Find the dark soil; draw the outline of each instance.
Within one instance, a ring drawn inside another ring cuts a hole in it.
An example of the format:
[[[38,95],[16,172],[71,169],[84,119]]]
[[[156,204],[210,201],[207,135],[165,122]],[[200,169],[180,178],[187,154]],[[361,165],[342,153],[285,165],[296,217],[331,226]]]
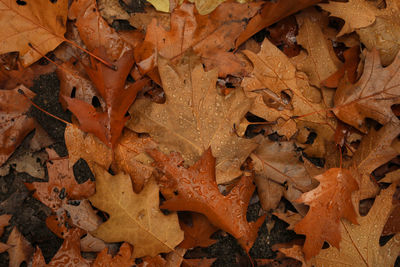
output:
[[[0,238],[0,242],[6,242],[12,230],[15,226],[34,247],[40,247],[46,260],[49,261],[58,250],[62,241],[46,227],[45,220],[51,213],[50,209],[34,198],[26,188],[23,182],[31,182],[40,180],[23,173],[18,173],[12,169],[9,175],[0,177],[0,214],[13,214],[10,224],[6,229],[4,235]],[[226,233],[218,232],[213,236],[220,241],[207,248],[198,248],[188,251],[185,257],[190,258],[206,257],[211,258],[218,258],[212,266],[252,266],[246,254],[233,237]],[[31,88],[37,95],[34,99],[35,103],[50,113],[70,122],[70,113],[64,111],[58,101],[59,83],[57,76],[53,73],[39,77]],[[260,228],[259,236],[250,254],[253,259],[264,258],[273,258],[275,254],[271,249],[271,245],[286,242],[294,238],[295,233],[285,230],[287,224],[274,218],[277,222],[269,235],[265,224]],[[52,146],[62,158],[68,154],[64,141],[64,135],[65,125],[61,122],[32,107],[28,115],[35,118],[39,123],[55,141]],[[94,178],[85,162],[81,160],[74,165],[74,174],[79,183]],[[261,206],[257,203],[249,206],[247,215],[249,220],[256,220]],[[0,258],[0,266],[8,266],[9,253],[1,253]],[[24,149],[33,134],[32,132],[18,149]]]

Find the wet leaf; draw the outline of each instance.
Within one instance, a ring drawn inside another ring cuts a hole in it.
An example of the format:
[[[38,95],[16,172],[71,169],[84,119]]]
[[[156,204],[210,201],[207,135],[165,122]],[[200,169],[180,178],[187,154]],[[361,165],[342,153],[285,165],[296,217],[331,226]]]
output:
[[[123,243],[120,248],[118,253],[114,256],[111,255],[107,253],[107,248],[104,249],[98,254],[96,259],[92,266],[93,267],[131,267],[135,262],[133,258],[132,257],[132,250],[131,246],[127,243]]]

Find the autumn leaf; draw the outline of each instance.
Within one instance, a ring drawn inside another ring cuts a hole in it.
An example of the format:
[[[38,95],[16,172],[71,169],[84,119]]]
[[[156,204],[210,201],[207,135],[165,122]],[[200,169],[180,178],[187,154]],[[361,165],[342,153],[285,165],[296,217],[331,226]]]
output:
[[[29,263],[32,256],[33,250],[32,246],[19,231],[16,227],[14,227],[9,237],[8,236],[7,245],[11,247],[7,250],[10,258],[9,265],[9,266],[13,267],[17,267],[21,265],[23,261],[27,264]]]
[[[169,12],[170,10],[170,1],[168,0],[146,0],[150,3],[156,8],[156,10],[164,12]]]
[[[4,228],[9,225],[9,220],[11,219],[12,215],[4,214],[2,215],[0,215],[0,237],[2,236],[4,232]],[[10,246],[4,243],[0,242],[0,253],[1,253],[5,251],[10,248]]]
[[[133,65],[133,52],[130,50],[124,54],[119,60],[114,63],[118,70],[113,70],[101,63],[92,59],[92,66],[85,69],[88,75],[105,102],[106,106],[104,111],[98,112],[92,105],[77,99],[73,99],[68,97],[64,97],[70,111],[76,115],[80,123],[80,127],[83,131],[92,133],[97,136],[100,140],[110,147],[114,147],[122,132],[125,123],[128,119],[125,115],[135,98],[138,91],[146,84],[147,80],[143,79],[129,85],[125,86],[126,79]],[[106,55],[104,50],[99,50],[98,55],[104,59]]]
[[[109,250],[106,248],[104,249],[98,254],[96,259],[92,266],[93,267],[130,267],[134,265],[135,261],[132,257],[132,250],[131,246],[127,243],[123,243],[120,248],[118,254],[117,253],[114,257],[106,252]]]
[[[157,142],[163,151],[177,151],[181,153],[187,164],[192,164],[199,159],[203,152],[210,146],[217,161],[217,184],[228,182],[242,174],[240,167],[251,151],[257,147],[257,137],[251,140],[239,137],[235,132],[235,125],[239,125],[241,120],[249,109],[251,105],[251,100],[245,97],[240,88],[235,89],[229,96],[220,96],[216,91],[217,70],[205,72],[197,57],[193,53],[188,53],[182,58],[181,62],[176,65],[164,58],[159,57],[159,69],[166,98],[165,104],[157,104],[146,98],[142,99],[137,99],[131,108],[129,113],[137,115],[127,123],[127,127],[134,131],[142,133],[146,132]]]
[[[129,15],[121,6],[118,0],[99,0],[98,3],[99,10],[103,18],[105,18],[109,24],[112,24],[113,20],[125,20],[129,19]]]
[[[189,214],[183,214],[188,216],[185,216],[180,220],[180,224],[181,228],[184,232],[184,240],[178,246],[182,248],[189,249],[196,247],[207,247],[217,242],[218,241],[209,237],[219,229],[211,224],[208,219],[204,215],[197,213],[191,213]]]
[[[82,234],[82,230],[78,228],[74,228],[74,229],[70,231],[70,234],[66,236],[63,243],[57,252],[47,265],[45,261],[40,248],[38,246],[33,256],[32,265],[34,267],[47,267],[70,266],[90,267],[90,262],[82,257],[80,251],[80,238]]]
[[[2,45],[0,47],[0,54],[17,51],[20,53],[20,59],[24,67],[35,62],[48,52],[56,48],[59,44],[65,40],[63,36],[66,30],[66,24],[68,8],[68,0],[61,0],[54,2],[46,0],[29,1],[29,2],[22,1],[0,0],[0,9],[2,14],[0,17],[0,25],[2,25],[0,32],[0,41]],[[29,45],[30,43],[34,49]]]
[[[148,152],[156,162],[158,167],[165,173],[165,178],[161,178],[162,189],[168,192],[174,192],[171,198],[168,198],[160,207],[175,211],[194,211],[205,215],[211,223],[234,236],[245,250],[249,251],[253,244],[257,236],[258,229],[264,221],[265,216],[260,217],[256,222],[248,222],[246,216],[247,207],[255,187],[252,183],[252,177],[242,176],[240,180],[227,196],[222,195],[219,190],[215,178],[215,158],[212,156],[211,149],[208,149],[196,163],[187,169],[181,166],[183,159],[179,154],[175,153],[168,156],[157,150],[149,150]]]
[[[339,244],[341,239],[340,228],[340,219],[345,218],[354,224],[357,224],[357,214],[354,209],[351,197],[353,191],[358,189],[357,181],[353,177],[349,170],[337,168],[331,168],[324,173],[315,177],[321,184],[315,189],[304,194],[297,200],[310,206],[310,209],[306,216],[297,224],[294,229],[297,234],[302,234],[306,235],[306,240],[303,249],[306,260],[318,254],[325,240],[331,245],[339,249]]]
[[[340,250],[332,246],[327,249],[321,250],[319,254],[308,263],[315,266],[338,266],[339,263],[343,266],[393,266],[400,251],[400,234],[394,235],[384,246],[380,246],[379,241],[381,233],[393,207],[392,198],[396,186],[392,186],[387,189],[383,190],[376,198],[374,203],[367,216],[356,218],[360,225],[355,225],[345,220],[341,220],[340,225],[340,230],[342,238],[340,245]]]
[[[400,103],[400,82],[398,74],[400,67],[400,54],[398,54],[394,62],[387,67],[383,68],[379,59],[378,52],[375,50],[371,52],[367,52],[365,61],[363,74],[357,83],[353,84],[347,83],[341,83],[336,91],[334,101],[335,106],[333,110],[336,116],[341,120],[349,124],[362,131],[366,132],[366,127],[364,121],[367,118],[371,118],[382,124],[388,123],[394,115],[391,109],[392,105]]]
[[[69,199],[80,199],[90,197],[94,192],[94,182],[88,181],[82,184],[78,184],[75,179],[72,168],[69,168],[68,159],[60,159],[57,153],[51,149],[45,149],[49,155],[50,160],[47,165],[49,180],[48,182],[41,182],[25,183],[25,184],[29,191],[36,190],[33,195],[38,200],[55,211],[61,207],[62,200],[66,197]]]
[[[243,51],[253,64],[254,68],[251,74],[243,79],[242,85],[247,96],[254,98],[254,103],[251,107],[250,112],[268,121],[277,121],[276,129],[277,133],[285,136],[289,139],[300,129],[311,129],[317,133],[317,137],[312,146],[306,146],[305,152],[310,156],[319,157],[324,157],[327,146],[333,137],[335,126],[335,120],[329,117],[325,111],[326,107],[322,100],[321,94],[317,89],[309,84],[306,74],[302,72],[298,72],[287,56],[283,53],[266,38],[261,47],[261,51],[257,54],[250,51]]]
[[[184,55],[187,51],[192,50],[200,56],[207,69],[217,68],[220,76],[225,76],[228,74],[237,74],[244,73],[244,62],[237,57],[232,53],[227,51],[234,48],[234,42],[238,35],[243,31],[246,24],[245,20],[253,16],[258,10],[261,4],[255,3],[244,4],[232,3],[223,3],[215,10],[211,14],[204,16],[199,15],[195,9],[193,4],[187,3],[183,3],[180,7],[176,8],[171,15],[171,30],[167,31],[154,20],[148,25],[144,42],[135,49],[135,59],[142,74],[145,74],[154,69],[158,63],[158,57],[161,56],[172,60]]]
[[[89,198],[93,205],[109,214],[111,217],[96,230],[92,232],[93,235],[107,242],[117,242],[124,241],[128,242],[134,246],[133,257],[154,256],[160,253],[172,251],[183,239],[183,233],[179,227],[177,215],[175,214],[164,215],[159,209],[159,192],[158,187],[154,180],[150,180],[139,194],[134,193],[132,187],[131,180],[128,175],[122,173],[112,176],[99,166],[95,166],[94,170],[94,174],[96,178],[96,194]]]
[[[25,97],[32,98],[36,95],[23,85],[21,85],[12,90],[0,90],[0,122],[1,126],[0,133],[0,166],[4,164],[14,151],[21,143],[28,134],[35,128],[36,124],[34,119],[24,115],[29,109],[31,107],[31,103]],[[22,90],[26,97],[18,92]]]

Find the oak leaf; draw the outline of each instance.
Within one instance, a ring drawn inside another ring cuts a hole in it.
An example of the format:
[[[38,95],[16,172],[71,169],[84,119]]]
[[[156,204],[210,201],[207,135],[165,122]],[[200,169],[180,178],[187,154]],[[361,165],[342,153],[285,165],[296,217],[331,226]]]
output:
[[[396,57],[393,63],[383,69],[377,51],[373,50],[372,52],[367,52],[362,76],[357,83],[353,84],[346,82],[342,82],[336,91],[334,101],[335,106],[333,110],[336,116],[341,120],[349,124],[362,131],[366,132],[364,121],[367,117],[375,120],[382,124],[388,123],[394,115],[391,109],[392,105],[400,103],[400,82],[398,73],[400,68],[400,52]]]
[[[11,219],[12,215],[4,214],[2,215],[0,215],[0,237],[2,236],[4,232],[4,228],[9,225],[9,220]],[[1,253],[5,251],[10,248],[10,246],[4,243],[0,242],[0,253]]]
[[[340,265],[345,266],[393,266],[400,251],[400,234],[394,235],[384,246],[380,246],[379,241],[384,226],[393,208],[392,197],[396,187],[392,185],[389,189],[382,190],[380,194],[376,197],[375,201],[367,216],[356,218],[360,225],[355,225],[342,219],[340,228],[342,239],[340,243],[340,250],[332,246],[330,248],[320,251],[320,253],[308,262],[309,266],[324,266],[331,267]]]
[[[129,15],[121,6],[118,0],[101,0],[99,1],[98,2],[98,7],[102,17],[106,19],[108,23],[112,24],[113,21],[118,19],[119,20],[125,20],[129,19]]]
[[[80,123],[80,127],[83,131],[92,133],[97,136],[100,140],[110,147],[114,147],[122,132],[125,123],[128,119],[125,115],[135,98],[138,91],[146,84],[147,80],[143,79],[135,82],[129,85],[125,86],[126,79],[134,63],[133,58],[133,52],[130,50],[123,54],[121,58],[114,63],[118,70],[113,70],[98,61],[92,59],[92,66],[85,69],[88,75],[105,102],[106,106],[104,111],[98,112],[92,105],[77,99],[73,99],[68,97],[64,97],[70,111],[76,115]],[[104,49],[100,49],[97,54],[104,59],[107,59]]]
[[[181,166],[183,159],[178,153],[173,153],[168,156],[157,150],[149,150],[148,152],[153,158],[158,166],[165,174],[165,178],[162,178],[160,182],[162,186],[163,192],[167,192],[167,199],[160,207],[175,211],[194,211],[205,215],[212,224],[233,235],[245,250],[249,251],[257,237],[258,229],[264,221],[265,216],[261,217],[255,222],[248,222],[246,216],[247,207],[255,188],[250,177],[242,176],[240,180],[227,196],[220,194],[215,178],[215,158],[212,156],[211,149],[208,149],[196,163],[187,169]]]
[[[217,93],[216,85],[217,77],[217,69],[205,72],[197,57],[193,53],[189,53],[184,56],[179,64],[175,65],[165,58],[159,57],[159,69],[166,98],[165,104],[157,104],[148,99],[137,99],[130,109],[131,114],[137,114],[128,122],[127,127],[137,132],[146,132],[157,142],[163,151],[177,151],[181,153],[187,164],[192,164],[199,159],[203,152],[210,146],[217,161],[217,184],[228,182],[242,174],[240,167],[251,151],[257,147],[257,137],[252,140],[239,137],[235,132],[235,125],[239,125],[241,120],[250,108],[252,101],[244,96],[243,92],[239,87],[227,96],[222,96]]]
[[[156,9],[156,10],[164,12],[169,12],[170,10],[170,1],[168,0],[148,0]]]
[[[132,250],[131,246],[127,243],[123,243],[120,248],[118,253],[113,257],[113,256],[107,253],[108,249],[109,248],[105,248],[98,254],[96,259],[92,266],[93,267],[130,267],[134,265],[135,261],[132,257]]]
[[[78,228],[74,228],[65,238],[63,243],[57,252],[47,265],[45,261],[40,248],[38,246],[33,256],[32,265],[34,267],[50,267],[69,266],[90,267],[90,262],[81,256],[80,247],[80,238],[82,234],[82,230]]]
[[[94,174],[96,178],[96,194],[89,198],[94,206],[106,212],[110,215],[110,219],[104,223],[96,230],[92,232],[93,235],[107,242],[117,242],[124,241],[128,242],[134,246],[133,257],[154,256],[160,253],[172,251],[183,239],[183,231],[180,230],[177,216],[175,213],[168,215],[164,215],[159,209],[159,190],[157,185],[154,180],[150,180],[139,194],[134,193],[130,177],[122,173],[112,176],[101,167],[96,165],[94,168]]]
[[[80,199],[89,197],[94,193],[95,187],[93,182],[87,181],[82,184],[78,184],[75,179],[72,168],[69,168],[69,164],[68,159],[59,159],[57,153],[51,149],[45,149],[49,155],[50,160],[47,164],[47,166],[49,181],[45,182],[41,182],[25,183],[25,184],[29,191],[36,190],[33,195],[37,199],[47,206],[54,210],[54,211],[61,207],[62,201],[66,196],[69,199]]]
[[[156,67],[159,55],[171,60],[183,55],[189,50],[193,49],[201,58],[207,69],[217,68],[221,77],[229,74],[239,74],[245,72],[245,63],[234,54],[228,51],[234,47],[234,42],[238,35],[243,31],[246,24],[245,20],[255,15],[261,5],[258,3],[240,4],[236,3],[223,3],[215,10],[210,14],[203,16],[199,15],[195,9],[193,4],[187,3],[183,3],[180,7],[176,8],[171,15],[171,30],[167,31],[154,19],[150,25],[148,25],[145,39],[143,43],[135,48],[135,58],[138,66],[142,74],[148,73]]]
[[[324,173],[315,177],[321,184],[315,189],[304,194],[297,200],[310,206],[310,209],[305,217],[296,225],[294,229],[297,234],[302,234],[306,235],[306,240],[303,249],[306,260],[318,254],[325,240],[338,249],[341,238],[340,227],[340,219],[345,218],[354,224],[357,224],[357,215],[354,209],[351,196],[353,192],[358,189],[357,181],[353,178],[351,173],[348,169],[332,168]]]
[[[1,126],[0,133],[0,166],[4,164],[17,147],[21,144],[24,138],[35,128],[36,124],[34,119],[29,117],[25,114],[31,106],[31,103],[25,97],[32,98],[36,95],[23,85],[21,85],[12,90],[0,90],[0,122]],[[18,90],[22,90],[26,97],[20,94]]]
[[[181,228],[184,232],[184,240],[178,246],[182,248],[189,249],[196,247],[207,247],[217,242],[218,241],[209,237],[219,229],[211,224],[208,219],[204,215],[197,213],[191,213],[189,214],[183,214],[188,216],[182,218],[184,219],[180,219],[180,224]]]
[[[326,152],[326,146],[332,140],[336,123],[334,119],[328,117],[328,114],[324,111],[326,107],[322,100],[320,92],[314,87],[309,84],[306,74],[302,72],[298,72],[287,56],[283,53],[267,39],[265,39],[258,54],[248,51],[243,51],[253,64],[254,68],[251,74],[243,79],[242,85],[247,96],[254,98],[254,103],[251,107],[250,112],[268,121],[277,121],[277,134],[284,135],[289,138],[297,132],[297,128],[301,130],[306,128],[311,129],[317,133],[317,137],[312,145],[306,147],[305,151],[308,155],[316,157],[323,157]],[[278,119],[282,120],[281,125]]]
[[[59,44],[65,40],[63,36],[66,30],[66,24],[68,8],[68,0],[61,0],[53,2],[46,0],[40,0],[27,2],[23,1],[0,0],[0,9],[2,14],[0,18],[0,23],[2,26],[0,32],[0,41],[2,45],[0,47],[0,54],[17,51],[20,53],[20,58],[23,66],[27,66],[35,62],[48,52],[56,48]],[[32,44],[33,48],[28,44]],[[40,51],[39,54],[36,50]]]
[[[10,258],[9,261],[9,266],[12,267],[19,267],[24,261],[27,265],[29,263],[32,256],[33,250],[32,246],[19,231],[16,227],[14,227],[7,241],[7,245],[11,247],[7,250]]]

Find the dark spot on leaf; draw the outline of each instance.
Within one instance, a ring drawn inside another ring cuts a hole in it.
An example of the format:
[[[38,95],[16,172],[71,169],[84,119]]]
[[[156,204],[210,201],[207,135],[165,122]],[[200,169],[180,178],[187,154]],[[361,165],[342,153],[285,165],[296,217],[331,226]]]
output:
[[[70,96],[71,98],[75,98],[76,92],[76,88],[75,85],[72,89]]]
[[[23,6],[27,5],[27,2],[22,0],[16,0],[16,3],[19,5]]]
[[[50,2],[54,4],[57,3],[57,0],[50,0]]]
[[[93,96],[92,101],[92,106],[96,108],[97,108],[101,106],[101,104],[98,97],[97,96]]]

